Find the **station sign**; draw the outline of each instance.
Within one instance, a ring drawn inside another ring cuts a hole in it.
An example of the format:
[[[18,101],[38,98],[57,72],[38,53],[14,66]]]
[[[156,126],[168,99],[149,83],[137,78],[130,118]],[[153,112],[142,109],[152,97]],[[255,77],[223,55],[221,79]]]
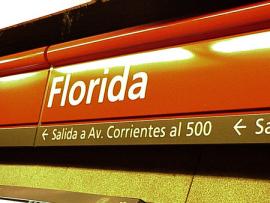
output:
[[[35,145],[40,146],[75,145],[111,145],[178,144],[207,144],[230,143],[269,143],[269,126],[270,118],[268,114],[261,114],[225,115],[226,112],[255,112],[263,109],[266,113],[270,106],[270,97],[265,90],[270,89],[270,84],[267,80],[270,76],[268,55],[269,51],[264,43],[248,47],[244,46],[247,40],[262,41],[269,37],[270,31],[231,38],[218,39],[196,42],[189,45],[172,47],[144,52],[62,66],[54,68],[51,73],[41,121],[39,128]],[[224,116],[213,116],[211,112],[224,115]],[[191,115],[201,115],[201,117],[191,117]]]
[[[269,130],[268,126],[270,105],[270,97],[267,91],[270,87],[269,55],[270,51],[268,44],[262,43],[270,37],[270,30],[264,32],[235,37],[194,42],[188,45],[171,47],[109,58],[83,62],[56,67],[52,67],[47,70],[9,76],[0,78],[0,94],[1,98],[0,103],[1,108],[0,127],[16,125],[18,129],[24,125],[37,127],[36,137],[32,143],[36,146],[81,145],[122,145],[145,144],[200,144],[223,143],[269,143]],[[229,112],[251,112],[254,114],[228,115]],[[248,40],[259,42],[248,46],[244,46]],[[255,112],[264,112],[259,115]]]
[[[41,121],[43,125],[56,123],[79,122],[90,120],[123,119],[131,117],[149,117],[158,116],[200,114],[211,112],[244,111],[259,109],[266,109],[270,107],[270,96],[264,91],[270,88],[268,80],[270,76],[269,65],[269,49],[255,50],[244,50],[238,49],[229,49],[233,44],[228,47],[225,39],[200,41],[189,45],[172,47],[138,53],[62,66],[54,68],[51,73]],[[262,37],[268,36],[270,32],[264,32]]]
[[[144,145],[149,144],[153,145],[158,144],[210,144],[233,143],[270,143],[270,114],[248,114],[246,115],[234,115],[202,117],[177,118],[145,120],[134,120],[115,122],[88,123],[68,125],[43,126],[39,127],[35,146],[53,146],[100,145]]]

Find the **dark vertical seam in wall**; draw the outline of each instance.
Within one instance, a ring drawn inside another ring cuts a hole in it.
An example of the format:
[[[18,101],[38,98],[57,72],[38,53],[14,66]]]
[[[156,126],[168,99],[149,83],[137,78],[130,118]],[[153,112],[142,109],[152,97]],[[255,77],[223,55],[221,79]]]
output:
[[[48,63],[49,67],[49,68],[46,81],[45,90],[44,90],[42,102],[40,111],[39,116],[38,124],[36,130],[34,139],[33,146],[36,146],[36,141],[40,126],[41,126],[42,113],[43,113],[45,102],[48,90],[50,77],[51,75],[52,70],[52,66],[49,61],[47,55],[47,51],[48,53],[49,46],[47,46],[44,51],[44,58],[47,63]]]
[[[189,202],[188,201],[189,194],[190,194],[194,179],[198,171],[199,167],[200,166],[203,152],[203,150],[202,150],[198,157],[197,163],[194,169],[194,173],[193,173],[191,182],[189,187],[185,201],[185,203]]]

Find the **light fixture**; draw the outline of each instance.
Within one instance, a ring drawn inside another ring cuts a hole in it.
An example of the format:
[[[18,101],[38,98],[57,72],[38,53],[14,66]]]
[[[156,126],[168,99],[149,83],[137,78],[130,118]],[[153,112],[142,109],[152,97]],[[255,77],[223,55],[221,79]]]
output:
[[[89,70],[93,70],[103,68],[118,67],[116,66],[137,65],[151,63],[163,62],[172,61],[184,60],[189,59],[193,57],[193,53],[189,51],[182,48],[169,48],[167,49],[166,49],[141,53],[124,56],[117,57],[89,62],[81,63],[59,68],[55,70],[63,73],[68,73],[79,72]]]

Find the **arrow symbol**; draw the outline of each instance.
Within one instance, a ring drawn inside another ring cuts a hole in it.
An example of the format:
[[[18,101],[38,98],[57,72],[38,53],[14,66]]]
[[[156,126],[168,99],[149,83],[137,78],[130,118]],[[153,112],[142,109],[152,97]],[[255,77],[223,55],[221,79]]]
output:
[[[47,130],[46,128],[42,134],[42,137],[45,142],[46,138],[49,134],[48,135]]]
[[[244,119],[240,119],[234,126],[235,127],[233,127],[236,132],[240,137],[241,133],[239,129],[244,129],[248,127],[244,125],[240,125],[243,120]]]

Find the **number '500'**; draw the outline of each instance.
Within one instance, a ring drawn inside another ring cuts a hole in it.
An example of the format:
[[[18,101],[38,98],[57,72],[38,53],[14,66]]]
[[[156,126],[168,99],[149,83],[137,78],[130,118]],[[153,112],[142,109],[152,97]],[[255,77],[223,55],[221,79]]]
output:
[[[212,123],[209,121],[203,122],[199,121],[197,122],[188,122],[187,125],[187,131],[186,136],[209,136],[211,134],[212,128]]]

